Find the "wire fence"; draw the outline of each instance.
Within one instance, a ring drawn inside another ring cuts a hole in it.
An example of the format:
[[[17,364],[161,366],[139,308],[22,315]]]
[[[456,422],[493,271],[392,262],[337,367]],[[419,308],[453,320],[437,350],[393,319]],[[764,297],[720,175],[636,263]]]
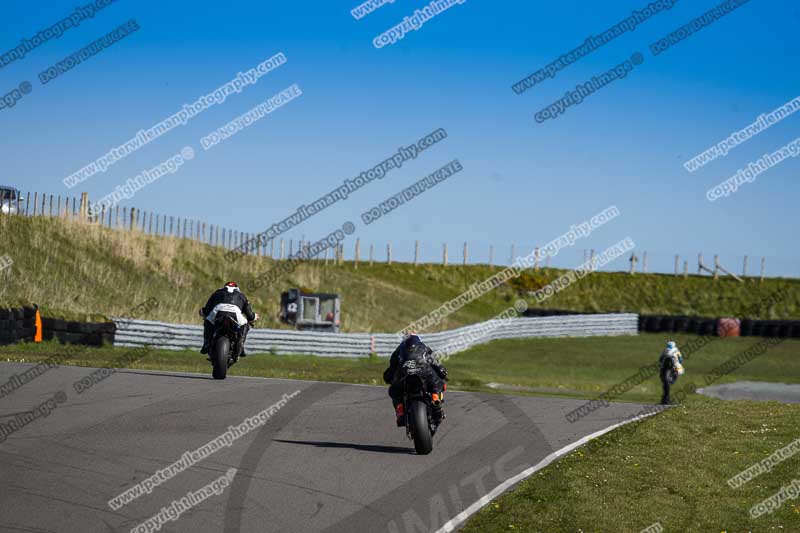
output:
[[[0,203],[0,215],[15,215],[31,217],[49,217],[80,221],[114,229],[141,232],[147,234],[173,237],[192,240],[227,249],[235,249],[252,238],[252,234],[188,218],[176,217],[118,205],[108,209],[104,205],[98,213],[90,213],[88,193],[83,193],[78,197],[56,195],[34,192],[9,198],[5,196]],[[274,251],[274,243],[266,242],[253,247],[250,254],[267,256],[268,251]]]
[[[110,228],[192,240],[228,250],[237,250],[242,254],[283,260],[311,244],[303,238],[259,239],[257,234],[232,229],[194,219],[171,216],[119,205],[106,209],[104,205],[98,213],[91,213],[87,192],[75,197],[33,192],[11,198],[0,198],[0,215],[13,214],[32,217],[40,216],[79,220]],[[347,260],[357,263],[396,262],[419,264],[430,263],[448,265],[487,264],[493,266],[511,265],[517,257],[532,254],[538,258],[538,247],[512,244],[502,247],[489,244],[479,245],[470,243],[431,245],[416,240],[394,248],[390,241],[383,245],[363,244],[358,237],[346,251],[344,243],[325,249],[324,256],[315,259],[341,263]],[[621,258],[611,269],[631,273],[667,273],[679,276],[707,274],[715,278],[723,276],[764,278],[767,274],[767,257],[727,257],[721,261],[719,255],[650,253],[636,250],[624,263]],[[570,268],[594,259],[595,250],[576,248],[561,251],[558,265],[552,264],[549,255],[535,262],[534,270],[541,268]],[[780,272],[793,272],[797,269],[787,261],[778,260]]]

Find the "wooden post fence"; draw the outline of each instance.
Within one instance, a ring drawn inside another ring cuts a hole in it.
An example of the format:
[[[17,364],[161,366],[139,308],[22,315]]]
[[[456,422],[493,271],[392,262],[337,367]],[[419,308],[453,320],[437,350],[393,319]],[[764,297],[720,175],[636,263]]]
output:
[[[715,271],[719,270],[735,279],[740,282],[743,282],[744,280],[735,274],[726,269],[724,266],[719,263],[718,256],[715,256]]]
[[[715,275],[715,270],[713,270],[705,265],[703,261],[703,256],[702,254],[698,254],[698,274],[702,274],[704,270],[713,275]]]
[[[83,221],[87,218],[88,210],[88,192],[82,192],[80,199],[80,216]]]

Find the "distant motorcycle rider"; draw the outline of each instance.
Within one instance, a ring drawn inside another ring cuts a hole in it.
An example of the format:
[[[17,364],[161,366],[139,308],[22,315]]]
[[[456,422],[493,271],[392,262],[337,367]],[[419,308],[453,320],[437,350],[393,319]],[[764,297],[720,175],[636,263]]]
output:
[[[661,405],[669,405],[672,403],[670,396],[670,388],[685,371],[682,365],[683,357],[674,341],[669,341],[659,357],[660,377],[662,384],[662,394]]]
[[[241,356],[245,356],[244,347],[245,340],[250,328],[250,323],[257,321],[260,317],[253,310],[245,295],[240,290],[236,282],[228,282],[221,288],[217,290],[211,295],[206,304],[200,311],[200,316],[204,317],[204,344],[199,353],[208,354],[214,330],[214,322],[219,313],[227,313],[233,316],[242,329],[242,349]]]
[[[434,423],[438,426],[445,417],[443,409],[444,393],[446,387],[447,371],[439,362],[432,349],[423,343],[417,334],[412,333],[407,335],[391,355],[389,367],[384,371],[383,379],[390,386],[388,391],[394,405],[398,426],[404,426],[405,408],[403,401],[402,377],[401,372],[404,362],[410,359],[423,360],[429,368],[425,375],[426,386],[432,397],[432,414]]]

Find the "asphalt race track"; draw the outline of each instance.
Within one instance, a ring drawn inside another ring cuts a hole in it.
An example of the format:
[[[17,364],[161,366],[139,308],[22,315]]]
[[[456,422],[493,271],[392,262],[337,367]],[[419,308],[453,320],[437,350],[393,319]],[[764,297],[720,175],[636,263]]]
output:
[[[161,526],[160,531],[273,532],[302,532],[435,531],[504,482],[585,436],[613,425],[641,409],[637,404],[613,404],[570,425],[563,416],[582,402],[576,400],[449,392],[446,401],[447,419],[435,437],[433,454],[417,457],[403,430],[395,427],[393,411],[384,387],[236,377],[219,382],[202,375],[121,370],[79,394],[72,384],[91,374],[93,368],[61,367],[50,370],[0,400],[0,425],[63,391],[67,397],[48,416],[35,419],[0,442],[0,530],[22,532],[91,532],[130,531],[181,497],[213,482],[233,467],[237,469],[230,486]],[[211,440],[295,391],[301,391],[262,425],[115,511],[109,500]],[[3,362],[0,366],[0,384],[32,365]]]

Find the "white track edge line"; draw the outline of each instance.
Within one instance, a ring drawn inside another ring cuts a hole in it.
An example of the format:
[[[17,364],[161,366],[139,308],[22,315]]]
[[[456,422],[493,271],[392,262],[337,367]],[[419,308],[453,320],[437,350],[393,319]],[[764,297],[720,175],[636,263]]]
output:
[[[587,442],[626,424],[654,415],[661,411],[641,415],[607,427],[584,437],[550,454],[537,464],[510,478],[500,484],[491,491],[444,524],[436,533],[449,533],[453,531],[479,510],[511,487],[545,467],[558,458],[581,446]]]

